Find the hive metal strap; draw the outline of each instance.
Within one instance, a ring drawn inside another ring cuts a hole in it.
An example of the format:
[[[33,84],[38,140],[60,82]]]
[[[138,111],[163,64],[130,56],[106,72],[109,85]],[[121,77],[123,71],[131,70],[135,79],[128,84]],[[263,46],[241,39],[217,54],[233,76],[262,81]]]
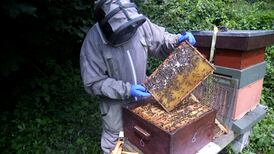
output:
[[[211,46],[210,55],[209,62],[211,62],[212,64],[214,56],[215,48],[217,37],[218,28],[214,25],[214,29],[213,33]]]

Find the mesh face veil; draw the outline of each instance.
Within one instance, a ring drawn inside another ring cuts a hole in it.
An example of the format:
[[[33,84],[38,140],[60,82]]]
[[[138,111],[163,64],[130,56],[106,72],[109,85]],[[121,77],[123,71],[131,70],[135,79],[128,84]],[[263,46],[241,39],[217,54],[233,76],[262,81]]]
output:
[[[109,43],[115,46],[121,45],[122,44],[128,41],[136,32],[139,26],[141,26],[146,20],[145,16],[141,14],[139,14],[137,8],[135,4],[128,0],[97,0],[99,1],[95,1],[95,17],[99,25],[102,32],[103,32],[104,36],[108,42]]]

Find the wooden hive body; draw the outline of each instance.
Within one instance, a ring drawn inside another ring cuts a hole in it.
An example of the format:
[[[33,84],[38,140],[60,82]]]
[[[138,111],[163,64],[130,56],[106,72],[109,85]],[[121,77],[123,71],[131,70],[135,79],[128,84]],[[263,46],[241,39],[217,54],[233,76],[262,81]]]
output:
[[[154,117],[156,116],[150,118],[150,114],[139,114],[143,112],[138,112],[135,110],[139,108],[144,109],[147,105],[156,104],[156,100],[151,98],[139,102],[131,103],[128,105],[123,107],[123,126],[126,138],[133,144],[139,148],[143,153],[148,154],[191,154],[196,152],[212,140],[213,136],[214,121],[216,115],[216,111],[209,107],[201,104],[199,105],[206,108],[205,112],[200,111],[197,117],[193,116],[180,125],[172,129],[168,129],[165,125],[170,125],[171,127],[172,122],[168,122],[163,126],[156,121],[159,121],[165,124],[165,119],[160,119],[165,117],[169,117],[169,114],[173,114],[177,111],[183,108],[182,107],[173,111],[168,113],[163,110],[164,116]],[[177,113],[178,116],[182,116],[184,113],[186,117],[192,114],[183,110]],[[193,111],[199,110],[193,108]],[[149,109],[155,108],[150,106]],[[182,118],[180,121],[184,121]]]
[[[249,51],[241,51],[226,49],[216,49],[214,59],[214,64],[220,66],[221,66],[238,69],[242,69],[247,68],[258,63],[260,63],[264,61],[264,57],[265,47],[263,48],[256,49]],[[209,59],[210,52],[210,48],[199,48],[198,46],[198,50],[208,59]]]

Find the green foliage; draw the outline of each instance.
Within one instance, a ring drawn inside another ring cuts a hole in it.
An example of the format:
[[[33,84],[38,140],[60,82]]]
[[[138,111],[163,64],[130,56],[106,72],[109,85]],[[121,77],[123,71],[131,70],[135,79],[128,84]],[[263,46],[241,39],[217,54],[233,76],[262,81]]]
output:
[[[3,20],[1,32],[2,36],[1,49],[0,84],[5,93],[0,93],[1,98],[0,129],[0,147],[1,153],[100,153],[100,136],[101,130],[100,115],[96,98],[90,98],[85,92],[81,82],[78,62],[81,43],[88,28],[94,24],[91,2],[86,0],[57,0],[53,1],[43,0],[37,1],[15,0],[4,0],[0,5],[0,15]],[[177,33],[183,30],[199,30],[212,29],[213,25],[226,26],[230,29],[274,29],[274,1],[270,0],[186,0],[148,0],[144,4],[142,0],[136,0],[142,12],[154,22],[165,27],[172,33]],[[262,99],[262,103],[269,107],[269,111],[266,117],[254,127],[250,145],[245,149],[244,153],[271,153],[274,149],[273,139],[274,95],[273,91],[274,83],[274,46],[269,46],[266,53],[267,67],[267,74],[265,78]],[[150,57],[147,70],[148,75],[162,62]]]
[[[149,57],[147,67],[147,75],[150,75],[157,67],[158,66],[162,63],[162,60],[157,59],[152,57]]]
[[[49,59],[47,58],[58,58],[63,60],[70,59],[72,55],[78,54],[81,42],[87,30],[94,22],[91,16],[91,2],[84,0],[57,0],[53,1],[43,0],[37,1],[15,0],[5,0],[0,4],[1,12],[0,17],[3,19],[1,31],[2,38],[1,50],[5,51],[1,56],[0,78],[7,78],[11,73],[16,73],[31,63],[32,59],[43,63]]]
[[[269,154],[273,152],[274,150],[274,142],[273,137],[274,139],[273,133],[274,127],[274,123],[273,119],[274,113],[273,107],[271,107],[268,111],[266,118],[265,118],[256,125],[254,126],[250,139],[250,143],[247,148],[242,152],[244,153],[248,153],[252,152],[261,153],[265,153]]]
[[[232,0],[171,0],[158,4],[157,1],[151,0],[144,4],[139,3],[142,11],[154,22],[167,28],[171,32],[177,33],[183,30],[199,30],[212,29],[213,25],[220,26],[225,26],[229,29],[274,29],[274,17],[273,2],[269,2],[261,1],[251,4],[243,0],[236,1]]]
[[[31,82],[23,83],[21,89],[17,90],[18,96],[16,106],[14,110],[13,120],[9,121],[7,126],[1,126],[1,138],[7,139],[9,140],[0,140],[1,150],[4,153],[58,153],[100,153],[99,145],[101,129],[100,116],[98,104],[95,98],[90,98],[85,92],[81,82],[79,69],[70,63],[67,63],[63,65],[57,65],[55,61],[49,61],[47,64],[42,76],[38,78],[34,77]]]
[[[261,99],[262,103],[263,103],[270,107],[274,108],[274,92],[273,94],[274,86],[274,60],[273,62],[274,56],[274,45],[269,47],[268,47],[266,51],[267,51],[265,55],[266,56],[267,66],[267,71],[266,75],[264,79],[264,83],[263,88],[264,86],[262,98]]]

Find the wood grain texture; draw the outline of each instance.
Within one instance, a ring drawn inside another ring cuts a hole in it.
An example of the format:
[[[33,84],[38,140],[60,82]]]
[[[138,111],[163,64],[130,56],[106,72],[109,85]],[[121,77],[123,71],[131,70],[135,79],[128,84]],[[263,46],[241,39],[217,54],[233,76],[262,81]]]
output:
[[[221,66],[238,69],[242,69],[247,68],[250,66],[263,62],[264,60],[265,47],[263,48],[256,49],[249,51],[244,51],[240,52],[235,50],[229,49],[216,49],[215,53],[214,62],[215,65]],[[209,58],[209,54],[210,48],[198,48],[198,49],[207,59]]]
[[[238,52],[245,51],[250,51],[256,49],[263,48],[271,44],[273,44],[274,40],[274,34],[270,34],[266,35],[257,36],[247,37],[243,37],[223,36],[218,36],[217,34],[216,49],[222,49],[237,50]],[[194,33],[194,36],[197,42],[195,45],[197,47],[201,47],[210,48],[211,46],[211,44],[212,36],[207,36],[195,35]]]
[[[171,132],[158,127],[151,122],[146,120],[134,113],[133,109],[146,105],[152,101],[154,101],[152,97],[148,99],[133,103],[123,107],[123,125],[125,136],[129,141],[140,149],[143,153],[148,154],[191,154],[196,152],[202,147],[211,141],[213,137],[214,122],[216,114],[215,110],[211,109],[205,112],[194,119],[188,119],[190,121],[172,131]],[[146,132],[150,134],[150,136],[147,140],[143,136],[136,132],[134,128],[136,125]]]

